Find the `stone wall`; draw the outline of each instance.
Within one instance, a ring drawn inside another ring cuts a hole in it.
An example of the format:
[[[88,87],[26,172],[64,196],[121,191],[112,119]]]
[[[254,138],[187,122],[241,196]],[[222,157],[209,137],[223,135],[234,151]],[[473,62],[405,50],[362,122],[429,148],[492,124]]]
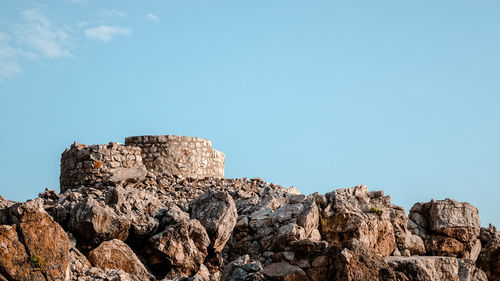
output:
[[[126,138],[125,143],[128,146],[140,147],[144,165],[149,170],[155,171],[156,173],[172,175],[181,175],[185,177],[197,178],[212,177],[220,178],[224,177],[224,173],[225,155],[222,153],[212,148],[211,141],[202,138],[170,135],[162,135],[158,136],[136,136]]]
[[[125,145],[114,143],[107,145],[88,145],[75,143],[63,152],[61,158],[61,165],[60,184],[61,192],[84,185],[94,184],[105,181],[119,182],[143,178],[148,171],[156,174],[179,175],[184,177],[197,178],[211,177],[218,178],[224,178],[225,155],[211,147],[211,141],[195,137],[165,135],[163,136],[136,136],[126,138]]]
[[[125,171],[129,171],[133,169],[146,171],[142,161],[141,151],[139,147],[125,146],[118,143],[111,143],[107,145],[94,145],[88,146],[84,144],[75,143],[71,147],[63,152],[61,158],[61,163],[60,184],[61,192],[82,185],[86,185],[93,183],[100,182],[104,180],[113,180],[113,176],[121,174]]]

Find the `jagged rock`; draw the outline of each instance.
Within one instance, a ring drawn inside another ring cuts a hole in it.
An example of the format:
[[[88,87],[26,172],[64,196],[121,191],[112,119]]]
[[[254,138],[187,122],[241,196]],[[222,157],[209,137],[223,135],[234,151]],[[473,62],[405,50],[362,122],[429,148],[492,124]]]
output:
[[[10,226],[8,225],[0,225],[0,272],[4,273],[6,277],[13,280],[46,280],[40,271],[34,271],[29,262],[29,257],[25,250],[24,245],[19,240],[15,225]]]
[[[259,261],[251,260],[250,259],[249,255],[245,255],[239,257],[226,265],[222,273],[221,281],[230,281],[249,280],[256,281],[260,280],[264,280],[264,276],[260,273],[263,269],[261,264]]]
[[[262,272],[265,277],[271,280],[278,281],[307,281],[308,279],[306,274],[300,267],[292,265],[286,262],[280,262],[278,263],[273,263],[265,266]]]
[[[460,203],[449,199],[416,204],[412,209],[409,221],[403,208],[392,204],[390,198],[381,191],[368,191],[365,186],[336,190],[325,195],[315,193],[305,197],[294,186],[288,189],[259,179],[226,179],[218,177],[223,173],[224,159],[212,154],[215,166],[206,166],[205,156],[210,157],[208,142],[175,143],[182,138],[173,137],[167,144],[165,136],[140,137],[124,146],[116,144],[89,147],[76,144],[63,155],[61,181],[62,195],[48,188],[34,200],[21,204],[0,197],[0,280],[127,280],[218,281],[302,280],[321,281],[383,281],[437,280],[484,281],[486,275],[472,263],[479,254],[477,263],[493,281],[500,281],[500,234],[492,227],[480,231],[477,210],[468,203]],[[169,144],[182,149],[175,152],[187,162],[178,163],[175,157],[163,158]],[[197,177],[186,177],[187,173],[171,174],[192,164],[188,154],[202,166],[189,168]],[[434,254],[459,257],[417,257],[423,254]],[[198,145],[207,145],[199,151],[193,152]],[[162,172],[165,165],[171,168],[166,174]],[[219,175],[205,178],[201,175]]]
[[[483,246],[481,251],[477,260],[477,266],[483,270],[487,275],[490,281],[500,281],[500,232],[495,227],[490,224],[488,228],[481,228],[480,235],[480,239]]]
[[[120,186],[116,186],[111,188],[105,195],[107,200],[107,204],[114,209],[115,213],[129,222],[131,226],[129,232],[135,237],[144,237],[149,236],[157,230],[159,223],[158,219],[156,217],[160,211],[166,207],[159,198],[150,192],[134,188],[128,188],[126,189]]]
[[[386,257],[385,260],[394,270],[405,273],[409,281],[439,281],[443,280],[456,281],[488,281],[486,274],[472,264],[474,263],[467,262],[460,259],[448,257],[424,256],[414,256],[412,257]]]
[[[416,203],[410,211],[410,220],[409,225],[413,232],[421,237],[424,241],[427,254],[432,255],[458,257],[475,261],[480,251],[480,244],[478,239],[480,228],[480,223],[477,209],[469,203],[447,199],[438,201],[434,200],[427,203]]]
[[[238,216],[235,204],[232,198],[228,192],[218,192],[208,191],[191,202],[191,217],[200,221],[205,228],[211,239],[211,246],[214,250],[214,252],[221,252],[230,236],[236,223],[237,217]]]
[[[70,242],[67,235],[59,224],[58,224],[44,211],[39,209],[25,208],[19,227],[25,245],[31,259],[38,257],[43,261],[40,268],[45,275],[49,280],[67,280],[69,277],[69,258]]]
[[[327,280],[346,281],[370,281],[374,280],[393,281],[409,281],[404,274],[392,270],[382,258],[372,249],[366,247],[365,243],[354,240],[348,246],[348,248],[334,247],[330,250],[329,256],[333,259],[330,266]]]
[[[150,265],[157,267],[170,267],[169,278],[177,275],[190,277],[195,274],[203,263],[208,253],[207,249],[210,244],[210,239],[205,229],[198,220],[192,219],[187,221],[182,221],[174,225],[167,226],[165,230],[154,236],[149,239],[147,249],[147,258]]]
[[[368,194],[366,186],[359,186],[354,188],[340,189],[328,194],[327,197],[329,202],[328,206],[324,209],[322,217],[322,235],[326,241],[339,245],[345,245],[353,239],[358,240],[367,247],[375,250],[375,252],[384,256],[389,256],[396,249],[394,229],[391,220],[391,208],[390,197],[376,196]]]
[[[154,278],[148,271],[129,246],[122,241],[117,239],[103,242],[95,249],[90,252],[88,256],[89,260],[94,266],[105,269],[120,269],[129,274],[134,275],[141,280],[153,280]]]
[[[116,214],[114,210],[103,202],[95,200],[91,197],[87,197],[81,202],[75,205],[70,214],[69,221],[69,229],[78,239],[81,244],[91,246],[99,245],[101,242],[114,239],[124,240],[128,237],[128,233],[130,226],[130,222],[126,219]]]
[[[83,276],[87,270],[91,267],[91,265],[87,258],[80,251],[74,247],[73,246],[70,250],[69,257],[69,261],[72,279],[73,280],[78,280],[79,276]]]
[[[68,280],[70,276],[69,257],[69,250],[71,245],[67,235],[59,224],[54,221],[51,216],[46,213],[43,208],[43,202],[40,198],[23,203],[12,204],[5,213],[6,218],[11,224],[15,224],[7,231],[5,237],[6,243],[12,245],[5,250],[7,255],[13,250],[22,257],[26,256],[28,257],[16,265],[22,268],[27,268],[23,263],[28,263],[30,270],[36,271],[37,270],[45,277],[50,280]],[[25,278],[37,278],[38,273],[27,273],[33,276]],[[11,231],[17,230],[17,236]],[[20,250],[20,243],[24,246]],[[20,273],[24,270],[20,268]]]

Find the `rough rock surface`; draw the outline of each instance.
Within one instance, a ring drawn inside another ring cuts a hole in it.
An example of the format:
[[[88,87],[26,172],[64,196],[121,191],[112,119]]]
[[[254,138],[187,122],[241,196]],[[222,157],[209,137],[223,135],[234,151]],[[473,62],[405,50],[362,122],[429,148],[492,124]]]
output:
[[[134,275],[143,280],[147,280],[154,279],[152,275],[148,271],[129,246],[122,241],[115,238],[114,240],[106,241],[90,252],[88,256],[92,265],[104,269],[120,269],[127,273]]]
[[[481,228],[480,237],[482,245],[482,249],[477,262],[478,267],[485,271],[491,281],[500,281],[500,232],[495,227],[490,224],[488,228]]]
[[[449,199],[437,201],[433,200],[427,203],[417,203],[411,208],[409,216],[410,220],[409,224],[412,231],[423,239],[427,254],[432,255],[456,257],[467,259],[476,260],[481,250],[481,244],[478,238],[480,231],[480,224],[478,210],[473,206],[466,202],[459,202]]]
[[[170,173],[161,173],[161,169],[151,169],[160,150],[148,147],[149,137],[144,137],[139,148],[129,148],[116,144],[92,147],[76,145],[63,157],[68,169],[64,177],[63,194],[47,189],[35,199],[24,203],[10,201],[0,196],[0,280],[108,280],[119,281],[158,280],[193,281],[324,280],[347,281],[405,281],[415,280],[500,281],[500,234],[493,226],[481,229],[477,209],[470,204],[449,199],[415,204],[408,217],[403,208],[391,203],[391,198],[380,191],[369,191],[366,186],[338,189],[326,194],[302,195],[295,187],[287,188],[258,179],[226,179],[218,177],[188,178]],[[187,151],[182,160],[189,161],[190,146],[197,146],[195,142],[178,145]],[[145,169],[134,170],[135,162],[141,163],[144,157],[148,162]],[[200,159],[213,157],[200,146]],[[175,157],[167,156],[168,163],[169,167],[176,167]]]
[[[193,200],[191,204],[191,217],[200,221],[205,228],[210,237],[212,242],[211,246],[215,252],[221,252],[230,237],[236,223],[237,215],[236,207],[232,198],[228,192],[217,192],[209,191]]]
[[[386,257],[385,260],[393,269],[405,273],[409,281],[415,281],[438,280],[461,281],[488,281],[486,274],[479,269],[475,268],[473,264],[463,260],[449,257],[425,256],[415,256],[411,257]]]

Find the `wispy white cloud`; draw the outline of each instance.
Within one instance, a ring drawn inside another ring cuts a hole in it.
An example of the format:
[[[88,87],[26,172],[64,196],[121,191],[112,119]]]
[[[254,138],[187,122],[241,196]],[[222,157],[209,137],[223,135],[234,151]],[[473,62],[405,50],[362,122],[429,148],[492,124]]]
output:
[[[4,44],[0,44],[0,82],[4,80],[5,78],[9,78],[14,76],[22,72],[21,64],[17,60],[17,50],[8,45]]]
[[[52,58],[67,57],[72,55],[69,49],[70,45],[70,37],[67,32],[67,28],[55,27],[51,22],[40,10],[34,9],[22,11],[22,15],[25,21],[24,23],[15,26],[16,32],[18,35],[18,39],[23,42],[26,47],[31,49],[44,57]]]
[[[69,33],[69,28],[54,24],[42,10],[38,9],[29,9],[21,12],[19,22],[11,25],[6,25],[6,30],[0,33],[0,81],[14,76],[23,72],[23,66],[31,61],[38,61],[44,59],[54,59],[74,56],[70,52],[72,39]]]
[[[145,17],[145,19],[153,22],[159,22],[159,17],[151,13],[148,13]]]
[[[100,14],[101,19],[94,23],[86,21],[82,21],[68,25],[60,24],[49,17],[44,7],[38,7],[33,9],[28,9],[21,12],[16,22],[4,24],[0,33],[0,82],[23,72],[26,67],[34,62],[74,57],[75,42],[84,34],[87,38],[108,42],[112,40],[117,36],[126,36],[133,33],[130,29],[121,27],[112,23],[127,17],[126,13],[116,10],[106,11]],[[85,4],[89,0],[65,0],[79,4]]]
[[[112,40],[114,36],[121,35],[130,35],[131,33],[132,32],[128,29],[116,26],[102,25],[94,27],[85,30],[85,35],[89,38],[103,41],[104,42],[108,42]]]

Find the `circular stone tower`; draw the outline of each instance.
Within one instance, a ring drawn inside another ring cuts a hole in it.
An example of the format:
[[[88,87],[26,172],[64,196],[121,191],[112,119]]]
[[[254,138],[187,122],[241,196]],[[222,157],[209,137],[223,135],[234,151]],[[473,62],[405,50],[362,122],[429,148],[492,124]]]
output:
[[[184,177],[197,178],[211,177],[224,178],[225,154],[212,148],[211,141],[196,137],[192,137],[169,135],[158,135],[156,136],[134,136],[125,138],[125,146],[131,146],[141,148],[142,161],[148,170],[161,174],[174,175],[180,175]]]

